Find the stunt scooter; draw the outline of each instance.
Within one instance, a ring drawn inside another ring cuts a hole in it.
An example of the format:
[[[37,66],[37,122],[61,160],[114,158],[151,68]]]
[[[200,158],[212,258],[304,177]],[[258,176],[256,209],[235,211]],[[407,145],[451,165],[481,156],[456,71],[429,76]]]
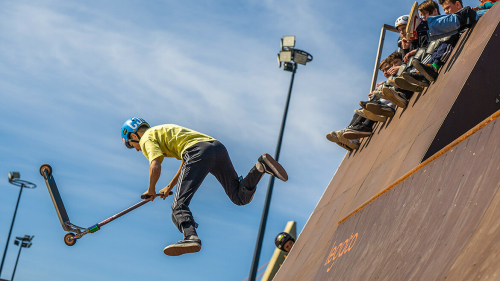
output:
[[[118,218],[128,213],[149,202],[147,194],[140,197],[145,200],[143,200],[124,210],[94,225],[87,228],[82,228],[71,223],[65,208],[53,176],[52,175],[52,170],[51,166],[47,164],[43,164],[40,168],[40,174],[43,176],[56,211],[63,229],[68,232],[64,237],[65,245],[72,246],[76,243],[77,239],[81,239],[85,234],[97,232],[101,227]],[[169,195],[174,194],[171,191]],[[164,194],[156,194],[160,196]]]

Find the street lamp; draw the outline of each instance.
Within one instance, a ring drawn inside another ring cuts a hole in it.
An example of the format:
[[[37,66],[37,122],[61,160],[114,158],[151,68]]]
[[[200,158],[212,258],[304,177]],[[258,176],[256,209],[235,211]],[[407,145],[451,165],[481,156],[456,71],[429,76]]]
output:
[[[295,48],[295,36],[284,36],[281,40],[281,49],[277,56],[278,65],[281,69],[282,63],[284,63],[284,70],[292,72],[296,69],[296,63],[306,65],[306,63],[312,61],[313,58],[312,55],[304,51]]]
[[[14,244],[19,246],[18,256],[17,257],[14,268],[13,273],[11,279],[11,281],[13,281],[17,266],[19,258],[21,251],[22,248],[30,248],[32,244],[31,241],[34,237],[35,236],[30,236],[26,235],[23,237],[16,237]]]
[[[0,277],[2,272],[2,271],[7,251],[11,234],[15,219],[18,207],[22,192],[23,188],[36,188],[36,185],[30,182],[26,181],[20,179],[20,173],[18,172],[9,172],[8,175],[8,181],[12,184],[20,187],[20,190],[15,209],[13,217],[8,236],[2,259],[0,266]]]
[[[293,82],[297,67],[297,63],[305,65],[313,59],[312,55],[304,51],[295,48],[295,36],[284,36],[281,40],[281,49],[277,56],[278,64],[280,68],[283,62],[284,70],[292,72],[292,74],[285,107],[275,155],[275,160],[279,162],[279,158],[285,125],[289,106]],[[252,262],[250,275],[249,276],[249,281],[255,281],[265,229],[267,220],[274,182],[275,177],[271,177],[269,183],[259,230],[254,255]]]

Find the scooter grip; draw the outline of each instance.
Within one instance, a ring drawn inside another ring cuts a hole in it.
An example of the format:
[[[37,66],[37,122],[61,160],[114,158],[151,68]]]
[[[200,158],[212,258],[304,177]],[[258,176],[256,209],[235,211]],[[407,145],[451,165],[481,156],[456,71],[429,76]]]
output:
[[[141,195],[141,199],[147,199],[151,196],[148,195]],[[169,195],[173,195],[173,192],[171,191],[170,190]],[[156,195],[159,196],[163,195],[163,193],[159,193],[159,194]]]

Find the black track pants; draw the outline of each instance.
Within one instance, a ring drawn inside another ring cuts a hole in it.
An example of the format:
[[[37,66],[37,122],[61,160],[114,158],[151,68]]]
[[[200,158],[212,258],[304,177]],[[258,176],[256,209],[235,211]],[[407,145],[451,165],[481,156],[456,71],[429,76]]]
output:
[[[209,172],[215,176],[224,189],[227,195],[234,204],[239,205],[244,205],[249,203],[252,199],[256,189],[256,186],[264,174],[264,172],[259,172],[254,166],[245,178],[241,179],[235,171],[225,146],[217,140],[214,141],[198,143],[188,148],[185,152],[183,157],[184,161],[178,181],[174,199],[172,206],[172,219],[177,228],[182,232],[181,224],[185,222],[194,222],[192,214],[188,206],[193,196]]]

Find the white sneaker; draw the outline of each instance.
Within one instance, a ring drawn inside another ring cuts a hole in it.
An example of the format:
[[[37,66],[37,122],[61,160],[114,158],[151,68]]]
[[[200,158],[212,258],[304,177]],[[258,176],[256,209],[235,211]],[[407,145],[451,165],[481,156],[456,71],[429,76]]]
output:
[[[356,149],[359,148],[359,142],[358,140],[357,144],[355,140],[348,140],[344,138],[345,142],[349,143],[349,145],[339,140],[338,133],[342,131],[333,131],[326,135],[326,138],[330,141],[335,143],[341,147],[349,151],[350,152],[354,150],[352,149]]]
[[[372,92],[374,93],[373,94],[377,97],[381,99],[385,99],[385,97],[382,91],[383,90],[376,90]]]
[[[364,118],[374,121],[381,122],[385,122],[387,121],[387,117],[379,115],[377,115],[369,111],[362,109],[357,109],[353,111],[358,115]]]
[[[346,129],[344,129],[340,131],[337,131],[337,137],[341,143],[347,146],[352,150],[355,150],[359,148],[360,143],[359,139],[348,139],[343,136],[344,133]]]
[[[386,84],[394,87],[398,87],[397,86],[395,82],[395,78],[397,77],[393,77],[391,76],[386,82]]]
[[[408,101],[403,97],[401,93],[400,93],[393,87],[384,87],[383,90],[384,94],[388,100],[392,102],[398,106],[398,107],[405,108],[407,107]]]

